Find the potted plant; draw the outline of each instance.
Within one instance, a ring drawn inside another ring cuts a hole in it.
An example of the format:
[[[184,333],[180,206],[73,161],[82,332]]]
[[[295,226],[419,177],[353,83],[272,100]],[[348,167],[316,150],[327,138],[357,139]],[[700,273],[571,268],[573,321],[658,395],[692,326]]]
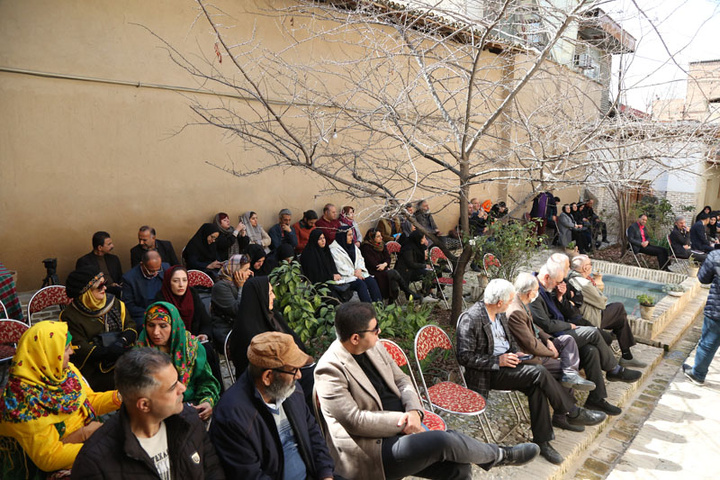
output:
[[[691,254],[688,259],[688,276],[695,277],[697,277],[700,265],[695,259],[692,254]]]
[[[574,240],[569,242],[567,246],[565,248],[567,255],[572,258],[573,257],[579,254],[578,247],[577,249],[576,240],[575,242]]]
[[[652,296],[645,294],[641,294],[636,297],[639,303],[641,312],[641,318],[647,320],[651,320],[652,318],[656,302]]]

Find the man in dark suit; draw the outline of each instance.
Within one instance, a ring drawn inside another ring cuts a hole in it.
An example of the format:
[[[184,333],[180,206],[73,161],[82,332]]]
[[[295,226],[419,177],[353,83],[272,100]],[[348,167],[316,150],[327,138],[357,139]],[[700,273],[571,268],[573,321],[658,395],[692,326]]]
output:
[[[114,248],[110,234],[104,231],[97,231],[92,238],[92,244],[93,250],[76,261],[75,269],[79,270],[85,267],[93,267],[98,269],[103,273],[106,280],[107,291],[121,299],[122,279],[123,274],[121,264],[118,257],[110,253]]]
[[[156,232],[154,228],[145,225],[140,227],[138,235],[138,245],[134,246],[130,251],[131,259],[131,267],[134,267],[140,263],[143,253],[149,250],[153,249],[157,250],[161,257],[163,262],[172,266],[181,264],[177,258],[171,242],[162,240],[156,239]]]
[[[644,254],[657,257],[659,266],[661,270],[669,271],[668,266],[668,259],[669,255],[666,248],[652,245],[649,244],[649,236],[645,230],[645,226],[647,222],[647,215],[642,214],[638,217],[638,221],[630,225],[627,232],[628,240],[634,253],[644,253]]]

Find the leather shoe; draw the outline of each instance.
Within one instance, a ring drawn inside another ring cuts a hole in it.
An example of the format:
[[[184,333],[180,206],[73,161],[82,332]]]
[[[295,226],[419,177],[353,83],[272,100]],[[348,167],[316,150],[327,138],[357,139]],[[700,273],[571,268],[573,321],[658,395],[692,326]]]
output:
[[[643,368],[647,367],[647,364],[638,360],[635,358],[630,359],[626,359],[621,357],[619,360],[619,364],[623,367]]]
[[[588,410],[600,411],[613,416],[619,415],[622,413],[622,409],[609,403],[604,399],[597,401],[591,401],[588,397],[588,399],[585,403],[584,408]]]
[[[606,373],[606,377],[608,381],[621,381],[627,383],[633,383],[637,381],[641,378],[642,374],[641,372],[634,370],[627,369],[621,366],[619,372],[613,373],[610,371]]]
[[[577,432],[583,432],[586,428],[582,425],[571,425],[568,421],[567,415],[563,414],[554,414],[552,418],[552,426],[556,428]]]
[[[600,411],[596,411],[590,410],[583,408],[578,408],[577,416],[573,416],[569,414],[567,416],[568,423],[572,425],[581,425],[590,426],[599,424],[607,418],[607,416],[604,412]]]
[[[535,458],[540,453],[540,449],[538,445],[534,443],[523,443],[511,447],[499,446],[503,453],[503,458],[495,466],[508,466],[512,465],[514,466],[526,464]]]
[[[568,388],[572,388],[579,391],[593,391],[596,387],[595,383],[591,381],[585,379],[576,373],[570,374],[563,374],[561,381],[562,386]]]
[[[540,455],[551,463],[558,465],[563,463],[564,459],[550,444],[549,442],[540,442],[539,445],[540,451]]]
[[[693,383],[700,386],[704,385],[704,380],[699,379],[696,375],[693,374],[693,367],[687,364],[683,364],[682,367],[683,372],[686,378],[687,378]]]

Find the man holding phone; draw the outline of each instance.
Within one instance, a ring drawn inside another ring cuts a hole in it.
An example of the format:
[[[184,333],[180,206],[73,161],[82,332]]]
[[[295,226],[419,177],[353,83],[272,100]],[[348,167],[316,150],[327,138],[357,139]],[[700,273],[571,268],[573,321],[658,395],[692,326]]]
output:
[[[554,436],[548,401],[556,414],[567,414],[567,422],[571,425],[587,426],[601,423],[606,417],[606,413],[589,410],[576,406],[574,398],[542,365],[524,362],[521,358],[527,358],[526,353],[520,351],[508,325],[505,313],[512,302],[515,292],[513,285],[506,280],[494,279],[486,287],[483,300],[476,303],[459,317],[457,332],[457,356],[460,364],[466,368],[465,376],[469,387],[485,396],[492,390],[519,390],[528,397],[533,437],[533,442],[540,446],[540,455],[553,464],[561,464],[565,459],[549,444]]]

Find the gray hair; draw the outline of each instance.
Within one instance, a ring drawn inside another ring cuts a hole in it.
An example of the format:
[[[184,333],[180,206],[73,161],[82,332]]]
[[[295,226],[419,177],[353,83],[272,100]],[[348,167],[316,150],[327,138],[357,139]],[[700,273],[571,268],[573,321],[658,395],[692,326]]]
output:
[[[552,279],[556,279],[560,275],[564,274],[564,267],[560,263],[550,260],[541,267],[541,268],[537,276],[541,278],[548,274]]]
[[[514,283],[514,287],[517,294],[526,294],[533,290],[538,284],[537,278],[530,273],[525,272],[521,272],[517,277]]]
[[[156,388],[159,384],[154,375],[164,367],[173,364],[170,356],[157,349],[149,347],[131,349],[122,355],[116,362],[114,376],[116,388],[122,397],[129,400],[144,397],[151,389]]]
[[[571,265],[572,269],[576,271],[580,271],[585,261],[589,260],[589,256],[582,254],[575,256],[572,260]]]
[[[284,215],[288,215],[292,216],[292,212],[288,208],[284,208],[279,212],[278,216],[281,217]]]
[[[494,305],[502,301],[507,302],[514,292],[514,287],[509,281],[502,279],[494,279],[490,281],[485,289],[483,300],[485,304]]]
[[[569,258],[566,254],[562,253],[555,253],[550,256],[549,261],[552,261],[562,265],[564,265],[566,261],[569,262]]]
[[[677,223],[681,221],[685,221],[686,219],[686,217],[681,215],[676,217],[674,223]]]

